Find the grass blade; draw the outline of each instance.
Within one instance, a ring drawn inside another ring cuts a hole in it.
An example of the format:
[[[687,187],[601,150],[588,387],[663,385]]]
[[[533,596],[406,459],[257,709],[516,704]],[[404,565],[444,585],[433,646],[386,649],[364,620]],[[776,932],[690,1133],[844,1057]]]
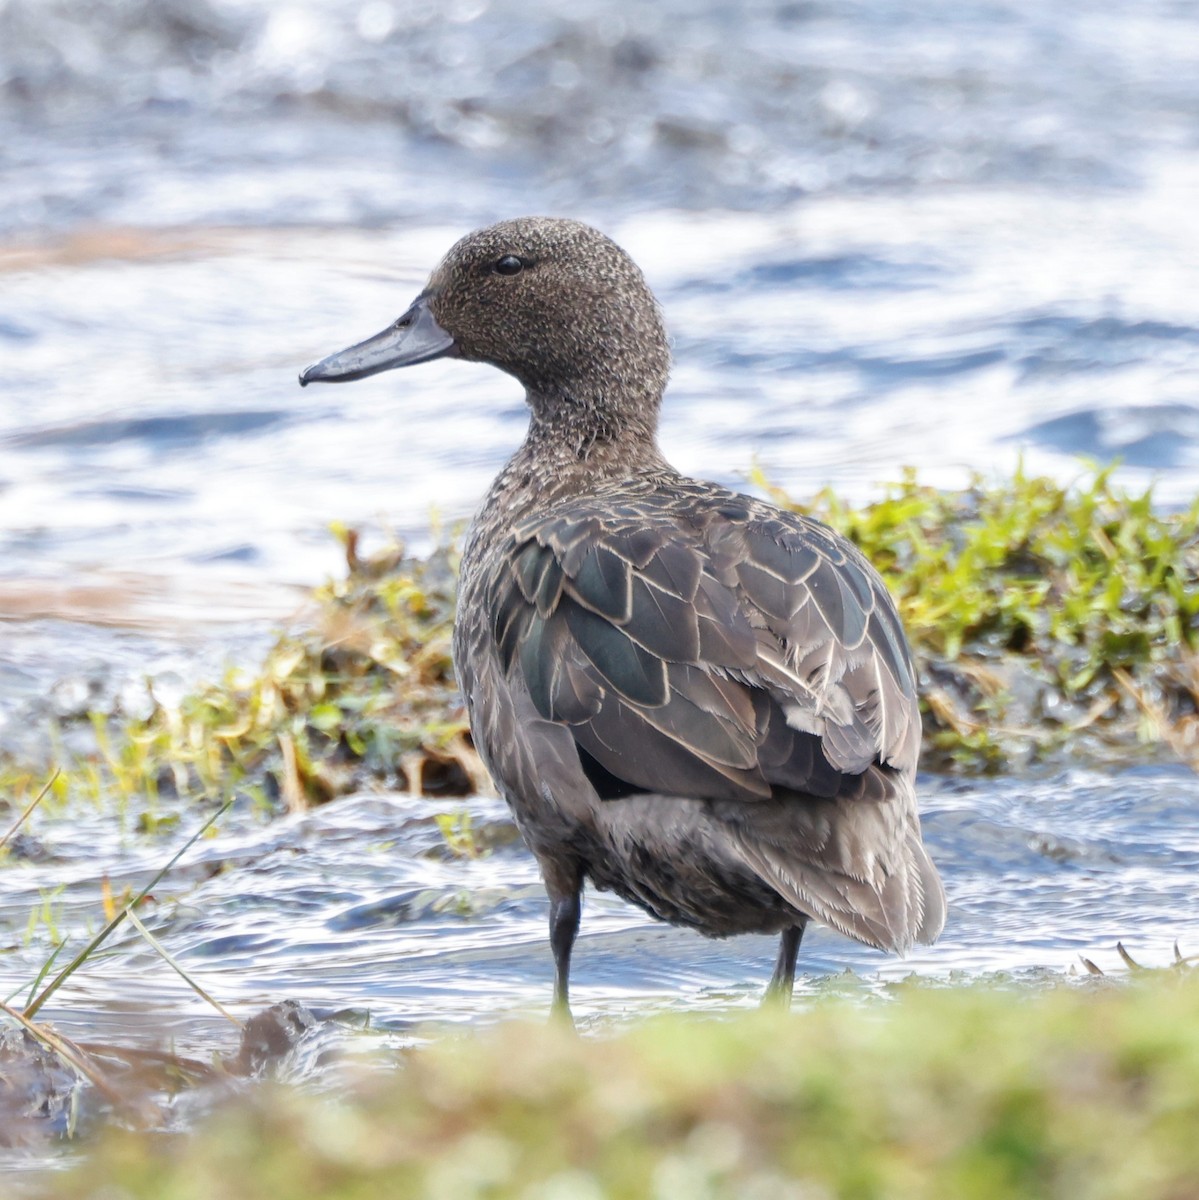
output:
[[[189,838],[164,867],[159,870],[136,897],[109,922],[42,991],[25,1009],[25,1015],[31,1018],[37,1013],[47,1000],[90,956],[124,920],[130,908],[136,907],[175,865],[183,855],[234,803],[231,798],[219,809]]]
[[[53,773],[35,797],[27,806],[14,823],[0,839],[0,850],[4,847],[37,806],[48,793],[62,771],[56,767]]]
[[[65,940],[59,942],[55,945],[51,954],[42,965],[35,979],[29,989],[29,999],[32,1000],[47,974],[66,944]],[[21,984],[0,1001],[5,1004],[9,1004],[25,985]]]
[[[1120,957],[1125,964],[1131,971],[1135,972],[1144,970],[1141,964],[1135,961],[1127,951],[1121,942],[1116,942],[1116,949]]]
[[[202,987],[197,981],[190,977],[139,919],[130,907],[125,907],[125,914],[140,934],[159,955],[201,998],[207,1002],[223,1016],[240,1029],[244,1027],[243,1022],[231,1013]]]

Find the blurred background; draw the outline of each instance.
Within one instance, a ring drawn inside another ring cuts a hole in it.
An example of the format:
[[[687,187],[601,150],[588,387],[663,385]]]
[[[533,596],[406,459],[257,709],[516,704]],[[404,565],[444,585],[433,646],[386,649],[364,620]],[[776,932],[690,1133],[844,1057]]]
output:
[[[1155,481],[1163,505],[1191,497],[1199,468],[1199,21],[1189,0],[1044,4],[1037,0],[775,0],[771,3],[518,0],[0,0],[0,617],[0,742],[52,685],[65,712],[147,670],[192,673],[247,654],[311,584],[339,566],[330,520],[427,538],[431,514],[462,519],[520,436],[526,416],[517,385],[489,369],[444,362],[339,389],[296,387],[300,367],[394,320],[451,241],[478,224],[531,211],[577,216],[603,226],[641,261],[665,308],[677,359],[662,432],[665,451],[681,468],[737,485],[756,462],[798,497],[829,484],[862,501],[908,464],[937,486],[1025,465],[1070,479],[1084,456],[1122,459],[1129,484]]]

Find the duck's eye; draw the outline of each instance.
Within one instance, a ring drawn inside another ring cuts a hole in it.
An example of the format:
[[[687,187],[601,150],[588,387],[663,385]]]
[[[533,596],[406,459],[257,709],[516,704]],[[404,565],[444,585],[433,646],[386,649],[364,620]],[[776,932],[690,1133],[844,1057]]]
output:
[[[514,255],[505,255],[495,262],[493,269],[496,273],[506,276],[512,276],[518,274],[525,265],[522,259]]]

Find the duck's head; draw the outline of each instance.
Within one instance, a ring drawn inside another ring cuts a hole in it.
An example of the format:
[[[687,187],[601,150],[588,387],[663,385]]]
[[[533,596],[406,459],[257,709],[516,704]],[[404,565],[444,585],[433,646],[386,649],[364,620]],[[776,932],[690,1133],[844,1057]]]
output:
[[[347,381],[447,356],[490,363],[516,377],[525,387],[535,411],[567,405],[587,407],[611,418],[638,412],[652,423],[669,370],[669,350],[658,306],[639,268],[619,246],[594,228],[568,219],[529,217],[505,221],[469,234],[453,246],[406,313],[383,332],[307,367],[299,383]]]

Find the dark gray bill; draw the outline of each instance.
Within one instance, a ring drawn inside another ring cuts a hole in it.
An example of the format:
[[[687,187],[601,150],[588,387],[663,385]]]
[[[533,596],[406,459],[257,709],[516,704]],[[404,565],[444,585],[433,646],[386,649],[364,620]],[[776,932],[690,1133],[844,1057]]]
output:
[[[399,320],[385,330],[359,343],[308,366],[299,376],[301,387],[313,382],[344,382],[363,378],[386,370],[425,362],[439,357],[456,355],[457,347],[453,337],[440,327],[430,311],[426,297],[420,296]]]

